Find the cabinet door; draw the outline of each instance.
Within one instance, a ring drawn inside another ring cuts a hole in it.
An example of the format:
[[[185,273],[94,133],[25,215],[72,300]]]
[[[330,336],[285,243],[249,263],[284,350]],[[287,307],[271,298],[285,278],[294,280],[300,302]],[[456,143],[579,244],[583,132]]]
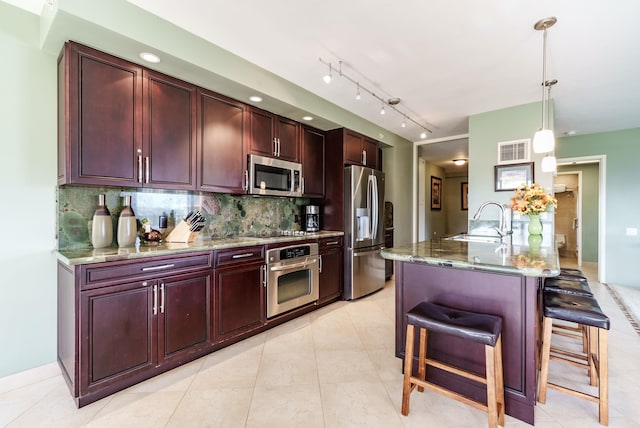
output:
[[[323,132],[304,126],[302,128],[302,160],[304,184],[304,196],[320,198],[324,197],[325,187],[325,137]]]
[[[215,276],[214,317],[215,341],[220,342],[243,334],[263,325],[265,306],[262,279],[262,264],[243,264],[230,268],[216,269]]]
[[[363,159],[362,136],[359,134],[349,130],[344,130],[343,150],[344,152],[344,163],[347,164],[363,165]]]
[[[211,273],[207,272],[198,274],[184,275],[166,278],[159,281],[158,328],[158,354],[159,364],[172,358],[176,359],[189,353],[205,349],[211,345],[210,330]]]
[[[143,90],[145,103],[145,107],[143,111],[143,120],[145,132],[142,156],[144,168],[143,177],[143,186],[167,189],[174,189],[195,190],[196,186],[196,87],[185,82],[145,69]]]
[[[277,125],[276,137],[278,140],[278,152],[277,157],[281,159],[296,162],[300,162],[300,149],[299,128],[299,124],[292,120],[281,117],[277,117],[276,123]]]
[[[343,237],[338,237],[324,238],[319,241],[319,250],[321,258],[321,268],[319,280],[319,302],[320,304],[335,300],[342,296],[343,286]]]
[[[233,193],[245,193],[244,186],[244,176],[246,169],[246,160],[244,148],[245,105],[209,91],[200,90],[198,98],[198,163],[197,168],[198,180],[197,185],[199,190],[216,192]]]
[[[276,154],[274,139],[275,135],[275,117],[270,113],[257,109],[249,107],[249,134],[248,139],[249,153],[263,156],[274,157]]]
[[[362,143],[364,154],[365,166],[372,168],[381,170],[378,159],[378,142],[374,140],[364,137]]]
[[[61,183],[72,183],[136,187],[140,186],[138,172],[138,156],[142,146],[142,68],[136,65],[84,46],[69,42],[65,47],[65,67],[68,80],[67,94],[63,91],[58,95],[68,101],[63,127],[67,131],[59,134],[67,141],[61,141],[65,146],[65,178],[59,177]]]
[[[125,383],[134,376],[145,371],[152,371],[156,364],[156,347],[154,306],[154,283],[144,281],[80,292],[81,305],[80,312],[80,396],[120,383]]]

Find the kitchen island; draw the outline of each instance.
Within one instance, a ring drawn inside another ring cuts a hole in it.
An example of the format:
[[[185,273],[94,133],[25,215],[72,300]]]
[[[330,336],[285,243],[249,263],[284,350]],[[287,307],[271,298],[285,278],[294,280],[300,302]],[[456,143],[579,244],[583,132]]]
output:
[[[396,357],[404,358],[406,312],[422,301],[430,301],[454,308],[500,316],[503,320],[503,353],[506,413],[533,425],[537,390],[537,369],[539,330],[539,294],[543,277],[559,275],[559,262],[555,247],[531,248],[527,245],[459,241],[437,239],[383,249],[382,257],[395,261],[396,303]],[[429,356],[478,373],[484,373],[484,346],[454,337],[434,333],[429,335]],[[483,385],[429,366],[426,376],[432,381],[479,401],[486,401],[486,393]]]

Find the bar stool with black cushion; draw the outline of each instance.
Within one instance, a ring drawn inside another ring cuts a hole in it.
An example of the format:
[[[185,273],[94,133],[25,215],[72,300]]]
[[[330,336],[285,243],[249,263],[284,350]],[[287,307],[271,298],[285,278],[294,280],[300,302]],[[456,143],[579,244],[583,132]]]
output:
[[[586,276],[580,274],[566,273],[561,272],[558,276],[552,278],[570,280],[572,280],[584,282],[588,282],[588,280]]]
[[[607,332],[610,327],[610,320],[602,311],[596,300],[592,297],[550,292],[544,292],[544,302],[543,333],[541,359],[540,386],[538,400],[541,404],[546,402],[547,387],[598,403],[599,407],[599,422],[604,425],[608,425],[608,337]],[[587,363],[577,363],[568,357],[551,355],[551,335],[554,319],[578,323],[588,328],[588,341],[589,345]],[[567,363],[588,369],[590,384],[598,387],[598,396],[594,395],[554,383],[548,381],[549,369],[549,363],[551,359]]]
[[[560,268],[561,274],[566,274],[581,275],[582,277],[583,273],[580,269],[568,268]]]
[[[544,292],[556,292],[582,296],[593,297],[593,293],[591,291],[587,281],[562,279],[555,277],[550,277],[545,279],[543,288]],[[587,337],[587,329],[583,326],[568,325],[565,323],[555,323],[553,333],[582,341],[583,349],[583,355],[579,355],[573,354],[572,357],[583,361],[587,361],[588,348]],[[562,353],[563,351],[556,351]]]
[[[502,344],[501,337],[502,319],[497,316],[463,311],[443,306],[430,302],[421,302],[406,314],[407,321],[402,408],[402,414],[408,416],[409,410],[410,394],[416,386],[421,393],[426,388],[488,412],[489,427],[504,426],[504,417],[505,407],[502,365]],[[436,332],[451,335],[485,345],[486,373],[484,377],[439,361],[427,358],[427,340],[428,332]],[[427,365],[485,384],[487,391],[487,405],[427,381],[426,370]],[[420,335],[418,377],[413,376],[413,366],[415,327],[419,328]]]

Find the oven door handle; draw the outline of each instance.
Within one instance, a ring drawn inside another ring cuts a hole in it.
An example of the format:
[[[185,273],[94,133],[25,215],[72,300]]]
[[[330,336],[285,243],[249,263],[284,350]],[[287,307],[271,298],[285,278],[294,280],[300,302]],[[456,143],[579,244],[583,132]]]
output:
[[[274,266],[269,268],[270,271],[273,272],[289,270],[294,269],[306,267],[317,263],[318,259],[312,259],[312,260],[304,262],[284,265],[285,266]]]

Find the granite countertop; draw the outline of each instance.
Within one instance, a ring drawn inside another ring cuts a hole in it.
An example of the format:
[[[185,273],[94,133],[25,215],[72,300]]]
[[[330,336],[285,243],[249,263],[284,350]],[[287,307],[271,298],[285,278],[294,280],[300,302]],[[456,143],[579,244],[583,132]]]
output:
[[[284,243],[318,239],[344,235],[342,231],[322,231],[315,233],[308,233],[304,235],[291,235],[268,237],[240,237],[213,239],[199,239],[189,243],[178,243],[164,242],[158,245],[139,245],[134,247],[122,248],[112,247],[100,249],[56,250],[57,259],[69,266],[84,264],[89,264],[123,260],[140,259],[151,257],[230,248],[279,243]]]
[[[467,242],[439,239],[425,241],[382,249],[382,256],[386,259],[408,262],[450,267],[462,269],[498,272],[528,276],[543,277],[556,276],[561,272],[556,247],[542,247],[537,249],[524,245],[475,242]]]

